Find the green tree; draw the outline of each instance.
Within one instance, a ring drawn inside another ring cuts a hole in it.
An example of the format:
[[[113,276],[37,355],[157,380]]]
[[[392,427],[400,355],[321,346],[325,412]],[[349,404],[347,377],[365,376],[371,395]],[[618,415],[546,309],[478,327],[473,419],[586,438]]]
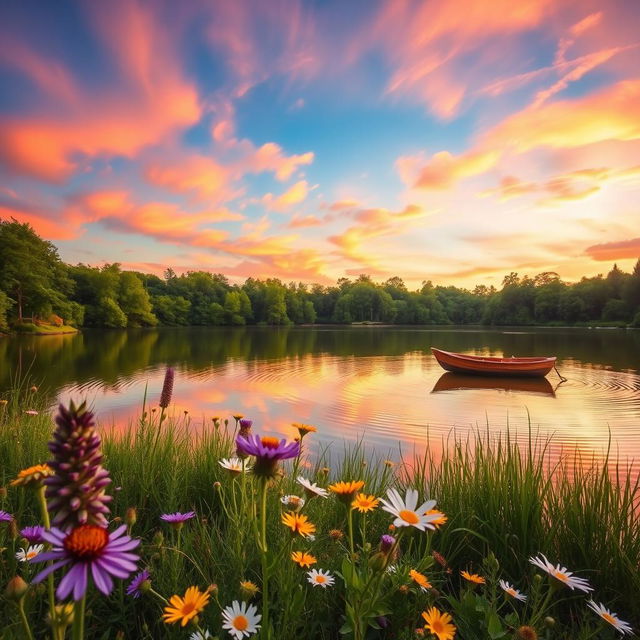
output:
[[[134,272],[125,272],[120,273],[119,284],[119,288],[118,303],[127,318],[127,326],[133,327],[150,326],[154,326],[159,322],[153,313],[150,297],[144,288],[142,280]]]

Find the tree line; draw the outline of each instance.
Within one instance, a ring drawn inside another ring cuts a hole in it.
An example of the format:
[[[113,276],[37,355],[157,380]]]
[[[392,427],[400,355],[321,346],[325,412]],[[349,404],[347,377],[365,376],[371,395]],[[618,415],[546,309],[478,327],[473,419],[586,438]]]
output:
[[[511,273],[504,278],[501,289],[479,285],[472,290],[451,286],[435,286],[427,279],[418,290],[409,290],[397,275],[379,284],[365,274],[353,279],[341,278],[332,286],[286,283],[274,278],[263,279],[249,278],[241,285],[230,283],[226,275],[192,270],[179,276],[169,267],[163,277],[135,271],[123,271],[118,263],[95,267],[82,264],[68,265],[61,260],[54,245],[38,236],[30,225],[12,220],[0,220],[0,329],[36,321],[58,321],[73,326],[121,328],[130,327],[233,325],[263,324],[276,325],[319,323],[470,324],[505,325],[558,325],[603,323],[640,326],[640,258],[631,273],[625,273],[614,264],[606,276],[584,277],[577,283],[566,283],[554,272],[544,272],[532,278]]]

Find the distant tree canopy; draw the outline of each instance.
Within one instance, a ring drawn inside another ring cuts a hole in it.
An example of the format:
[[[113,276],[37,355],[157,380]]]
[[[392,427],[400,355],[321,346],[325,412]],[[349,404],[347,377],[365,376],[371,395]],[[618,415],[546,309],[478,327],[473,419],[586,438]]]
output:
[[[0,331],[15,322],[58,315],[69,325],[113,328],[167,326],[330,323],[375,322],[402,324],[438,324],[543,325],[607,323],[640,325],[640,258],[631,274],[621,271],[615,263],[606,276],[584,278],[573,284],[563,282],[556,272],[543,272],[532,278],[512,272],[504,277],[501,290],[479,284],[472,291],[452,286],[435,286],[426,279],[418,290],[410,291],[400,277],[396,276],[378,284],[365,274],[353,279],[342,278],[333,286],[292,282],[287,285],[277,279],[248,278],[242,285],[231,284],[225,275],[193,270],[179,276],[169,267],[162,276],[122,270],[118,263],[96,267],[80,264],[73,266],[62,262],[54,245],[40,238],[28,224],[0,219]]]

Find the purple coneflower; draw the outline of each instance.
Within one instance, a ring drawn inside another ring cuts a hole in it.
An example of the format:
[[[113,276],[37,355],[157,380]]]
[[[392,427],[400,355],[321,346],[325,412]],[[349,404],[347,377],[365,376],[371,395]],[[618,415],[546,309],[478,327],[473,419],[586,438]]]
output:
[[[245,437],[238,435],[236,439],[236,443],[238,452],[247,455],[255,456],[256,460],[253,469],[254,474],[267,478],[273,478],[277,473],[278,461],[293,458],[299,455],[300,450],[300,446],[299,442],[293,442],[287,443],[285,439],[280,439],[273,437],[261,437],[257,435],[252,435]]]
[[[194,511],[184,513],[178,512],[171,514],[161,514],[160,519],[170,524],[173,528],[178,529],[182,528],[185,522],[191,519],[196,515]]]
[[[38,574],[32,582],[39,583],[52,572],[64,566],[71,566],[60,582],[55,595],[60,600],[65,600],[73,591],[73,599],[78,601],[86,594],[90,572],[95,585],[102,594],[109,595],[113,589],[112,575],[125,580],[135,569],[139,556],[130,552],[141,543],[126,534],[126,525],[122,525],[110,534],[105,528],[92,524],[85,524],[74,528],[67,533],[55,527],[43,533],[43,539],[54,547],[51,551],[40,553],[31,562],[53,561],[53,563]]]
[[[396,541],[394,537],[387,534],[383,534],[380,539],[380,551],[384,553],[389,553],[393,547]]]
[[[127,595],[131,596],[135,598],[139,598],[142,593],[143,586],[145,582],[150,584],[150,572],[145,569],[137,574],[132,580],[128,586],[126,591]]]
[[[7,512],[2,510],[0,510],[0,522],[9,522],[13,521],[13,516]]]
[[[166,409],[170,403],[172,395],[174,382],[175,373],[173,367],[168,367],[166,371],[162,389],[159,404],[160,408]]]
[[[104,528],[108,524],[105,515],[110,512],[106,505],[113,499],[105,494],[105,488],[111,481],[108,471],[101,466],[103,458],[100,437],[95,430],[94,414],[87,410],[85,401],[77,408],[72,401],[68,409],[60,405],[56,421],[57,426],[53,434],[53,439],[48,445],[53,458],[48,464],[55,474],[44,479],[48,511],[54,514],[52,524],[65,530],[84,524],[94,524]]]
[[[44,527],[38,525],[23,528],[20,532],[21,537],[25,538],[28,542],[30,546],[31,545],[43,542],[43,538],[42,535],[45,531]]]

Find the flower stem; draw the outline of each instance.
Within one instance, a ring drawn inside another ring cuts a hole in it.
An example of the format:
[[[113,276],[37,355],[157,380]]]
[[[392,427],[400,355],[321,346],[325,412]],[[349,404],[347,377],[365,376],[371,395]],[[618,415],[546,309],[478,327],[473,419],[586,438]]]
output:
[[[350,549],[351,558],[353,559],[355,555],[354,547],[353,524],[353,511],[349,505],[347,505],[347,512],[348,530]]]
[[[18,603],[18,607],[21,623],[23,627],[25,633],[25,637],[29,640],[34,640],[27,618],[24,611],[24,596],[20,598]]]
[[[75,602],[74,607],[74,616],[72,630],[72,640],[84,640],[85,615],[86,593],[80,600]]]
[[[57,640],[58,636],[58,630],[55,607],[54,584],[54,578],[53,573],[50,573],[47,580],[48,588],[48,595],[51,624],[54,631],[54,640]],[[46,530],[49,530],[51,526],[45,495],[45,486],[41,486],[38,490],[37,495],[41,513],[41,516]],[[47,567],[51,565],[53,561],[52,560],[47,563]]]
[[[267,487],[268,481],[265,477],[262,481],[261,510],[261,527],[260,546],[262,566],[262,626],[265,638],[268,638],[270,633],[268,615],[269,611],[268,604],[268,567],[266,529],[266,524],[267,518],[266,514],[267,496]]]

